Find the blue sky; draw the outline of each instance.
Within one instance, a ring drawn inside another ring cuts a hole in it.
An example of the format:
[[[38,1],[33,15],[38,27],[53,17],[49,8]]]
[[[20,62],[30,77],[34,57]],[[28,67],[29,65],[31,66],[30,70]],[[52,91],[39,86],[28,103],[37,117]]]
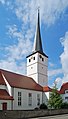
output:
[[[48,80],[49,86],[53,87],[54,80],[57,84],[57,85],[59,89],[63,82],[64,83],[68,81],[68,45],[67,47],[68,41],[68,0],[10,0],[0,0],[0,68],[15,72],[23,74],[26,74],[26,56],[30,54],[32,50],[33,46],[36,28],[37,20],[37,13],[38,5],[40,8],[40,19],[41,29],[41,33],[43,48],[44,52],[49,56],[48,65]]]

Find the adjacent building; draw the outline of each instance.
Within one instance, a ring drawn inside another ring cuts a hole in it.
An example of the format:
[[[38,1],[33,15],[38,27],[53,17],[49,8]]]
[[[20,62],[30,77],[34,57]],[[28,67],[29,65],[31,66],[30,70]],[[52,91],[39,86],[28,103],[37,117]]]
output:
[[[63,84],[60,89],[59,93],[61,94],[63,101],[63,102],[67,102],[68,104],[68,81],[67,83],[63,83]]]

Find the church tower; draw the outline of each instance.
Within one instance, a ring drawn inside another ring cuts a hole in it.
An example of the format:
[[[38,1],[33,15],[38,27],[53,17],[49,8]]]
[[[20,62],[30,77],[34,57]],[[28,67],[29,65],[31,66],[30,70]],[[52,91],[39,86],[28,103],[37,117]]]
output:
[[[34,49],[32,53],[32,55],[31,53],[28,57],[27,55],[27,76],[32,77],[36,82],[37,83],[41,85],[42,86],[47,86],[48,84],[48,78],[47,74],[48,64],[48,56],[43,52],[42,43],[40,31],[40,24],[39,13],[39,9],[38,12],[38,17],[37,26],[35,39],[34,44]]]

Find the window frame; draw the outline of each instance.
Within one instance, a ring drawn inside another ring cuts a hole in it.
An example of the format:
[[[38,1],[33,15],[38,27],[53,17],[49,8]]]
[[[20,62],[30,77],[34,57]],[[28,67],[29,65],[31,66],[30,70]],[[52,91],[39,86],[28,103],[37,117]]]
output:
[[[18,92],[18,106],[21,106],[22,104],[22,94],[19,90]]]
[[[37,94],[37,106],[40,106],[40,94]]]
[[[29,62],[31,62],[31,59],[29,59]]]
[[[35,60],[35,56],[34,55],[33,60]]]
[[[65,97],[65,100],[68,100],[68,97]]]
[[[28,105],[31,106],[32,106],[32,93],[28,93]]]

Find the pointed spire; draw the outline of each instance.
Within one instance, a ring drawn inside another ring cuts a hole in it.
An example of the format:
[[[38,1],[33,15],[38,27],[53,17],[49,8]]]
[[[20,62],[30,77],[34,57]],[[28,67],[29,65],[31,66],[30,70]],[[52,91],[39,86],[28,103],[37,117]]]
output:
[[[39,11],[39,7],[38,9],[38,17],[37,21],[38,19],[37,23],[37,27],[35,37],[33,50],[32,54],[28,55],[27,58],[32,55],[36,53],[37,52],[41,53],[43,55],[48,58],[48,56],[43,52],[42,43],[40,31],[40,20],[39,15],[40,17],[39,13],[40,15]]]
[[[38,18],[37,25],[37,29],[35,39],[34,48],[34,52],[38,51],[42,53],[43,53],[42,44],[40,31],[40,25],[39,12],[39,7],[38,10]]]

